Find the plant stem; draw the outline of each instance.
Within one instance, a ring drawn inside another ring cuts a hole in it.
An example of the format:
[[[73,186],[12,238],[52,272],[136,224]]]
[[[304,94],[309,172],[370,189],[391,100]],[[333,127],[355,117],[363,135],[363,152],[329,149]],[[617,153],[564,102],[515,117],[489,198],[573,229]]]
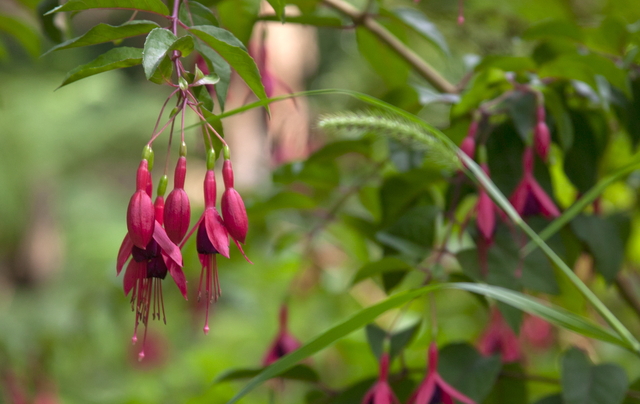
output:
[[[640,302],[629,279],[625,277],[622,273],[619,273],[615,279],[614,284],[616,288],[620,294],[627,303],[635,312],[640,317]]]
[[[360,25],[366,28],[384,42],[402,58],[406,60],[420,75],[438,90],[444,93],[457,93],[458,89],[443,77],[436,70],[379,23],[366,11],[362,13],[352,5],[341,0],[323,0],[324,4],[332,8],[337,10],[351,18],[356,26]]]

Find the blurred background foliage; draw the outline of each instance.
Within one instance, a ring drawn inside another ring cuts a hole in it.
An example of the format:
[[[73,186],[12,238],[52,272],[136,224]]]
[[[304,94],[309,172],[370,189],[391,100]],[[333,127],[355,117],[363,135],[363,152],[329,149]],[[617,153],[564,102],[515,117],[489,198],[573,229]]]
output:
[[[22,389],[32,403],[47,397],[60,403],[224,403],[239,389],[239,382],[213,383],[214,378],[231,368],[258,368],[276,331],[279,306],[288,301],[291,332],[304,342],[394,289],[400,290],[421,284],[425,272],[413,270],[444,234],[443,213],[452,201],[440,170],[424,162],[424,156],[372,136],[341,138],[318,130],[315,123],[319,114],[362,108],[356,101],[335,95],[274,104],[272,121],[258,109],[225,123],[241,192],[249,209],[250,229],[246,250],[255,265],[249,265],[237,254],[219,263],[223,297],[213,308],[211,334],[202,335],[203,307],[196,302],[195,290],[200,268],[192,242],[185,247],[185,270],[190,286],[189,302],[184,302],[171,282],[164,282],[168,325],[150,324],[147,359],[140,363],[130,343],[134,319],[115,272],[116,253],[126,231],[125,212],[142,144],[146,143],[168,89],[147,83],[140,67],[95,76],[56,90],[68,71],[112,47],[108,44],[39,56],[54,44],[42,31],[38,0],[4,1],[0,6],[0,368],[3,378],[1,399],[12,404],[11,387]],[[370,2],[380,21],[452,83],[469,82],[463,95],[443,96],[363,28],[352,29],[342,15],[313,1],[297,0],[286,10],[337,19],[343,28],[321,27],[286,31],[291,24],[255,21],[259,13],[272,14],[259,0],[201,1],[215,8],[222,25],[251,47],[265,40],[271,55],[267,67],[287,85],[276,87],[276,94],[306,89],[345,88],[370,94],[420,116],[459,143],[466,133],[473,108],[509,89],[504,71],[567,79],[544,90],[554,119],[553,136],[552,164],[542,183],[564,209],[602,177],[629,162],[640,137],[640,78],[640,8],[635,0],[465,0],[465,25],[456,25],[457,3],[449,0]],[[579,246],[569,262],[633,332],[640,333],[636,313],[611,285],[624,267],[626,288],[634,293],[640,256],[636,172],[606,187],[601,202],[612,233],[598,238],[605,225],[575,221],[563,233],[569,245],[585,243],[597,262],[614,260],[611,271],[594,271]],[[358,403],[378,370],[364,330],[344,338],[309,361],[322,383],[286,382],[284,390],[273,384],[254,390],[243,403],[268,402],[299,403],[356,386],[354,395],[330,402]],[[500,384],[476,395],[490,403],[532,402],[559,391],[560,351],[573,344],[585,349],[593,359],[621,364],[631,382],[640,376],[640,361],[621,349],[564,331],[554,331],[556,341],[541,350],[523,343],[525,358],[512,373],[540,375],[525,382],[503,370]],[[464,342],[475,345],[491,317],[484,302],[460,291],[437,292],[439,345]],[[514,112],[491,123],[492,135],[487,145],[494,182],[508,195],[520,178],[518,125],[526,125]],[[406,395],[422,376],[425,352],[431,340],[428,310],[420,300],[401,312],[394,311],[379,318],[380,328],[399,330],[421,323],[403,355],[407,368],[418,369],[413,385],[397,388]],[[523,286],[577,313],[592,314],[583,300],[543,259],[547,278]],[[186,133],[190,154],[187,190],[194,205],[194,218],[202,210],[201,187],[205,152],[195,129]],[[77,37],[99,21],[116,24],[129,16],[123,11],[91,11],[52,20],[68,35]],[[375,279],[353,284],[357,271],[388,255],[403,258],[379,271]],[[232,80],[227,110],[252,99],[240,80]],[[448,345],[452,364],[478,359],[467,345]],[[410,8],[426,15],[418,31],[400,21],[412,16]],[[475,203],[472,195],[455,213],[462,220]],[[407,235],[416,216],[431,226]],[[472,236],[461,231],[459,250],[473,245]],[[458,256],[466,276],[473,277],[473,265]],[[479,371],[496,375],[495,365],[488,361]],[[608,240],[620,239],[613,258]],[[156,147],[157,164],[163,162],[162,147]],[[511,238],[504,225],[496,237]],[[124,42],[141,47],[139,37]],[[580,80],[588,86],[572,85],[571,80]],[[553,397],[539,403],[563,402]],[[368,2],[352,2],[361,10]],[[580,100],[568,93],[582,91]],[[397,238],[412,242],[398,246]]]

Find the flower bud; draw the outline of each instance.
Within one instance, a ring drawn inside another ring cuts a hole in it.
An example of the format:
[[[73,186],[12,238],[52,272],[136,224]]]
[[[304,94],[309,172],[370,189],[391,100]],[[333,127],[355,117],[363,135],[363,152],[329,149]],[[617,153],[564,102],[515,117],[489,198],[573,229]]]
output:
[[[244,203],[239,193],[233,188],[227,188],[223,194],[221,204],[222,215],[224,220],[225,226],[232,238],[244,244],[248,230],[248,219]]]
[[[234,178],[232,166],[231,161],[227,159],[227,160],[224,161],[223,165],[222,174],[225,187],[226,188],[233,188],[234,186]]]
[[[205,208],[210,208],[208,207],[214,208],[216,203],[216,185],[215,174],[213,170],[209,169],[206,173],[203,188],[204,186],[204,192]]]
[[[186,158],[181,155],[176,166],[174,178],[174,188],[167,198],[164,214],[165,229],[170,240],[176,244],[180,243],[188,230],[190,222],[190,204],[188,196],[184,188],[186,173]]]
[[[165,205],[164,197],[161,195],[157,195],[154,204],[154,208],[155,220],[162,226],[163,224]]]
[[[143,190],[138,190],[133,195],[129,203],[127,214],[127,226],[130,238],[135,246],[144,249],[151,239],[153,234],[155,218],[154,206],[149,195]]]

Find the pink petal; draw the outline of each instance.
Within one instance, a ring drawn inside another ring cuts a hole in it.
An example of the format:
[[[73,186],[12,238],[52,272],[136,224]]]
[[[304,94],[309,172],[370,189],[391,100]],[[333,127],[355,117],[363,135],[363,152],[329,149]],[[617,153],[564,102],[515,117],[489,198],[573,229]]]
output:
[[[495,208],[492,200],[484,190],[481,190],[479,194],[477,206],[477,221],[476,221],[478,229],[486,240],[492,240],[496,222],[495,219]]]
[[[146,262],[138,262],[132,259],[127,266],[123,280],[123,284],[125,296],[127,296],[134,287],[137,281],[145,276],[146,276]]]
[[[177,286],[184,298],[188,301],[187,294],[187,282],[184,274],[180,266],[171,260],[167,266],[167,267],[170,274]]]
[[[169,238],[166,233],[164,229],[156,220],[153,236],[154,239],[158,244],[166,255],[170,257],[175,263],[181,267],[183,266],[182,257],[180,250]]]
[[[512,194],[509,199],[510,202],[518,213],[518,214],[522,215],[523,212],[526,205],[527,198],[529,190],[528,189],[528,180],[526,175],[520,182]]]
[[[149,196],[145,191],[139,190],[134,193],[129,203],[127,213],[127,226],[129,235],[134,245],[140,248],[145,249],[152,237],[155,220],[155,213],[154,206]]]
[[[560,212],[551,199],[535,180],[533,177],[530,183],[531,192],[540,205],[541,213],[547,218],[551,218],[560,216]]]
[[[420,386],[416,390],[409,400],[407,404],[429,404],[435,392],[436,387],[435,378],[431,376],[427,376]]]
[[[441,388],[443,392],[447,394],[453,398],[465,404],[476,404],[474,400],[471,399],[455,389],[441,378],[440,375],[436,375],[436,381],[439,387]]]
[[[212,245],[221,255],[227,258],[230,258],[228,233],[220,216],[215,208],[207,208],[205,211],[204,217],[207,234]]]
[[[127,232],[124,238],[118,253],[117,260],[117,276],[120,273],[124,265],[131,254],[131,251],[133,247],[133,243]]]

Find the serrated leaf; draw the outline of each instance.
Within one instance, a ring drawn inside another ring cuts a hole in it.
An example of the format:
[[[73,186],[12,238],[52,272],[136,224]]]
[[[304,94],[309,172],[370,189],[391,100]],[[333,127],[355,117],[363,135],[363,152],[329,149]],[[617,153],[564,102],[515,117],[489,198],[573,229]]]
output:
[[[47,15],[58,12],[75,11],[80,11],[92,9],[107,8],[127,9],[150,12],[165,16],[170,14],[170,12],[166,5],[160,0],[69,0],[64,4],[46,13]]]
[[[190,32],[209,46],[223,57],[235,70],[259,99],[266,99],[267,97],[261,78],[259,71],[253,59],[248,53],[244,45],[230,32],[221,28],[210,26],[198,26],[190,28]],[[265,106],[268,112],[268,106]]]
[[[285,22],[285,1],[283,0],[267,0],[269,3],[273,8],[277,16],[284,25]]]
[[[303,364],[298,364],[280,374],[275,376],[283,379],[303,381],[314,382],[319,382],[319,377],[317,372],[308,366]],[[239,380],[254,377],[265,369],[263,368],[258,368],[256,369],[234,369],[226,371],[221,374],[214,379],[213,383],[218,383]]]
[[[68,73],[60,87],[64,86],[84,78],[104,72],[117,69],[129,67],[141,64],[142,60],[142,49],[127,47],[119,47],[110,50],[87,64],[79,66]]]
[[[399,7],[392,10],[392,13],[408,26],[410,27],[434,45],[445,54],[449,56],[450,52],[448,46],[444,37],[438,29],[436,25],[431,22],[422,12],[413,8],[403,7]]]
[[[593,366],[585,353],[577,348],[572,348],[566,352],[562,359],[562,375],[561,380],[563,388],[562,395],[564,404],[618,404],[622,403],[629,384],[626,372],[618,366],[613,364],[605,364]]]
[[[185,1],[180,5],[179,14],[179,18],[184,24],[189,26],[204,25],[208,25],[219,26],[219,23],[216,17],[208,7],[196,1]]]
[[[143,59],[142,63],[147,79],[157,83],[162,83],[165,79],[169,79],[171,74],[168,70],[170,66],[165,59],[170,60],[171,52],[176,51],[181,52],[181,56],[188,56],[194,48],[194,43],[193,38],[189,36],[177,37],[167,29],[161,28],[155,28],[148,35],[144,45],[143,55]],[[157,69],[162,65],[163,68],[160,77],[155,74]]]
[[[59,6],[59,0],[42,0],[38,5],[36,11],[40,21],[42,29],[46,36],[55,43],[59,43],[63,41],[63,36],[62,32],[54,23],[54,16],[50,14],[45,15],[48,11],[58,6]]]
[[[220,81],[220,77],[217,74],[213,73],[215,74],[210,74],[192,83],[196,86],[210,85],[214,85]]]
[[[51,52],[59,50],[93,45],[113,41],[119,40],[148,33],[155,28],[159,28],[158,24],[152,21],[142,20],[129,21],[119,26],[114,26],[102,23],[95,26],[83,35],[64,42],[48,50],[43,56]]]
[[[14,37],[32,57],[37,58],[40,54],[40,39],[38,34],[30,27],[28,25],[17,19],[3,15],[0,15],[0,32],[5,32]]]

